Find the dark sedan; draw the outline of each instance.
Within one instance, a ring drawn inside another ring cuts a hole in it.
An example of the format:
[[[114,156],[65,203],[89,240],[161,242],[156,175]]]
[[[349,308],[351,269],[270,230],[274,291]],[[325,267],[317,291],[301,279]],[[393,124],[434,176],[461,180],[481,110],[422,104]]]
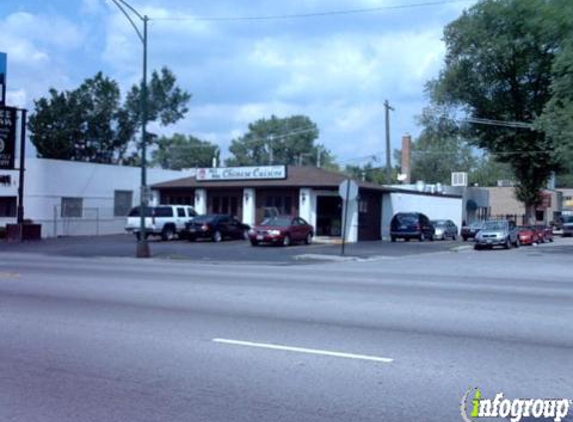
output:
[[[262,243],[280,244],[284,246],[288,246],[294,242],[304,242],[306,245],[312,243],[314,232],[314,228],[303,219],[299,217],[279,217],[266,218],[261,224],[253,227],[249,232],[249,238],[252,245],[256,246]]]
[[[207,238],[211,239],[215,242],[219,242],[225,239],[247,239],[250,226],[244,224],[235,218],[228,215],[213,214],[211,215],[201,215],[196,217],[185,225],[186,228],[185,233],[189,241],[193,241],[199,238]]]
[[[463,226],[461,230],[461,235],[464,241],[466,241],[469,239],[474,239],[477,233],[483,228],[484,222],[482,221],[475,221],[477,222],[473,222],[467,226]]]

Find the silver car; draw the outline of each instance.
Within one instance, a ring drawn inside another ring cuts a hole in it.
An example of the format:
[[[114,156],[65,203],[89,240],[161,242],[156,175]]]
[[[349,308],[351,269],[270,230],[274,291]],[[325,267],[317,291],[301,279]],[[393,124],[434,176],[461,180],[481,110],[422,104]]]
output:
[[[475,249],[481,249],[487,247],[502,246],[509,250],[512,246],[519,247],[519,241],[518,232],[515,224],[513,221],[501,220],[489,220],[484,223],[483,228],[476,234],[475,241]]]
[[[434,239],[445,240],[450,238],[455,241],[458,233],[458,229],[456,225],[450,220],[432,220],[431,222],[435,229]]]

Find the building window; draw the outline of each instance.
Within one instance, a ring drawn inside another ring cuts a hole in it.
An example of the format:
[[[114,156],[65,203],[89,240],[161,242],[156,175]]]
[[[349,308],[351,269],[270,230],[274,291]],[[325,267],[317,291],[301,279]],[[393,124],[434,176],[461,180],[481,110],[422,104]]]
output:
[[[359,202],[359,213],[364,213],[362,214],[368,213],[368,201],[363,199],[362,198]]]
[[[292,196],[267,196],[265,199],[265,207],[269,209],[276,209],[279,215],[291,215],[292,211]]]
[[[124,217],[128,215],[132,207],[133,195],[133,191],[124,191],[116,190],[114,193],[114,216],[119,217]]]
[[[61,202],[61,218],[81,218],[83,210],[83,198],[62,197]]]
[[[16,197],[0,197],[0,217],[16,217],[16,213],[17,201]]]

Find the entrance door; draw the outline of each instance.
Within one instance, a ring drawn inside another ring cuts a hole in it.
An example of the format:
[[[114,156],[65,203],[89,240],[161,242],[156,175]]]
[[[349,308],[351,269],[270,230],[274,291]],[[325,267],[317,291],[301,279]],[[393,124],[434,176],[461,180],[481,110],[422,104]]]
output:
[[[242,221],[242,190],[219,191],[208,192],[208,212],[211,214],[224,214],[233,216]]]
[[[381,195],[376,193],[364,192],[360,192],[360,198],[358,204],[359,217],[358,220],[358,240],[381,240]]]
[[[316,210],[317,214],[316,235],[320,236],[337,237],[341,236],[342,204],[342,199],[338,196],[317,196],[317,208]]]

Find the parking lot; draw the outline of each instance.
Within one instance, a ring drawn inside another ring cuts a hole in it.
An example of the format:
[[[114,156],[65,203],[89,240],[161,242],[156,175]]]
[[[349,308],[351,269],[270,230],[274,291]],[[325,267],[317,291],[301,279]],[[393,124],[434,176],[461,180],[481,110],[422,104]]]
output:
[[[239,240],[216,243],[208,241],[189,242],[185,240],[164,241],[150,238],[149,243],[153,258],[176,260],[185,260],[197,262],[254,262],[270,264],[301,264],[319,261],[335,261],[343,259],[379,259],[426,254],[450,252],[473,252],[473,242],[454,241],[398,242],[394,243],[381,241],[361,242],[346,245],[344,258],[341,254],[341,244],[331,244],[293,245],[289,247],[273,246],[252,247],[248,242]],[[135,256],[136,241],[132,235],[111,235],[104,236],[48,238],[38,242],[8,243],[0,241],[0,252],[24,252],[73,257],[106,257],[131,258]],[[557,237],[555,243],[510,250],[509,253],[573,253],[573,240]],[[504,253],[509,252],[496,249],[492,252]],[[476,253],[490,253],[486,250]]]

